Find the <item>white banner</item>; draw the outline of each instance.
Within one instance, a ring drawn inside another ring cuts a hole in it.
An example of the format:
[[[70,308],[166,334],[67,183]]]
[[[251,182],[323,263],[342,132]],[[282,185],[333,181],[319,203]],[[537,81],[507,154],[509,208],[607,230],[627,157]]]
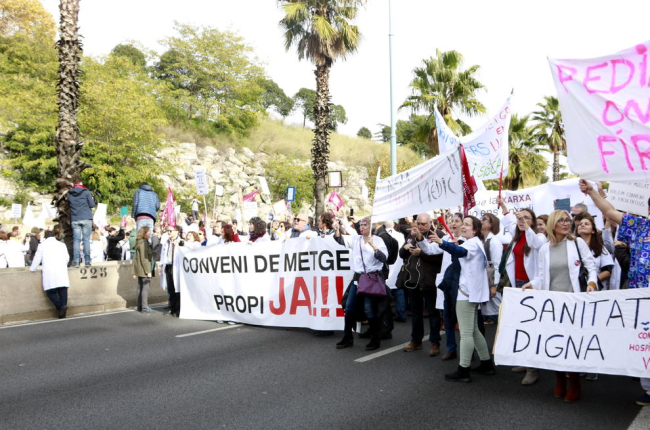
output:
[[[97,208],[93,216],[93,223],[103,230],[108,224],[106,216],[107,216],[107,204],[102,203],[98,203]]]
[[[319,330],[342,330],[344,321],[340,302],[345,289],[352,278],[349,250],[335,242],[332,236],[320,239],[295,238],[285,242],[276,241],[248,244],[235,243],[190,249],[181,247],[176,257],[175,275],[179,281],[181,296],[181,318],[208,320],[227,320],[258,325],[288,327],[303,327]]]
[[[549,59],[551,69],[559,99],[567,143],[568,161],[571,171],[586,179],[622,182],[644,182],[650,180],[650,112],[649,108],[650,90],[648,71],[648,48],[650,41],[614,54],[598,58],[578,60],[569,59],[563,60]]]
[[[622,183],[610,182],[607,196],[607,200],[611,202],[614,206],[618,210],[646,217],[648,216],[648,202],[650,198],[650,183]]]
[[[208,186],[207,181],[206,170],[204,166],[194,166],[193,168],[195,176],[195,183],[198,195],[208,195]]]
[[[265,177],[260,176],[259,179],[262,192],[262,194],[266,195],[270,195],[271,194],[268,185],[267,181]]]
[[[524,366],[551,370],[619,375],[650,378],[650,289],[646,288],[585,293],[571,293],[525,290],[506,288],[503,295],[497,337],[495,341],[495,364],[500,365]]]
[[[424,162],[404,172],[377,181],[375,192],[372,217],[372,222],[392,220],[428,211],[463,205],[462,175],[459,150],[455,150],[449,153],[438,156]]]
[[[596,216],[596,226],[601,229],[603,225],[603,217],[591,198],[580,191],[578,177],[559,181],[551,182],[537,186],[516,191],[502,190],[502,197],[509,209],[518,209],[529,208],[533,210],[537,216],[544,214],[549,214],[555,210],[554,201],[569,198],[572,207],[579,203],[587,205],[589,214]],[[497,203],[498,191],[485,190],[475,193],[476,206],[469,210],[469,214],[479,218],[486,213],[491,213],[497,216],[502,216]]]
[[[471,174],[478,180],[498,179],[503,169],[503,175],[507,177],[508,167],[508,133],[511,115],[510,105],[511,101],[510,96],[490,121],[467,136],[456,137],[453,132],[446,124],[437,109],[434,111],[440,151],[443,154],[458,146],[458,144],[463,144]]]

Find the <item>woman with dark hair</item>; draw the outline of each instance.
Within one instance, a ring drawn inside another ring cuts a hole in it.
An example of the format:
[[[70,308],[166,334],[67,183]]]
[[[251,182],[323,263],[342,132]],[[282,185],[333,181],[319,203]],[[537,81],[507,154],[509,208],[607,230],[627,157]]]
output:
[[[259,217],[252,217],[249,222],[249,242],[254,242],[258,243],[270,241],[269,235],[267,233],[266,227],[266,223]]]
[[[496,216],[490,213],[486,213],[481,217],[482,233],[485,239],[484,246],[488,263],[494,269],[494,277],[490,285],[490,301],[482,306],[481,312],[485,320],[485,324],[494,324],[498,322],[498,313],[501,302],[501,293],[497,293],[497,286],[500,280],[500,275],[498,271],[503,252],[503,248],[501,238],[497,237],[500,232],[500,221]]]
[[[148,305],[148,295],[151,279],[155,274],[155,262],[153,258],[153,251],[149,239],[152,233],[151,229],[147,226],[142,226],[138,232],[135,247],[135,254],[132,267],[133,275],[138,281],[137,311],[147,314],[151,314],[152,310]]]
[[[509,211],[503,200],[498,200],[504,214],[503,223],[505,228],[510,231],[513,239],[505,252],[506,256],[505,271],[512,287],[520,288],[536,276],[538,265],[538,250],[548,241],[542,233],[536,233],[533,227],[537,218],[533,210],[528,208],[523,209],[515,214]],[[522,381],[522,385],[531,385],[537,382],[540,373],[536,369],[517,366],[511,370],[516,373],[527,372]]]
[[[597,287],[597,272],[593,257],[590,249],[582,238],[575,238],[570,232],[572,220],[568,212],[561,210],[556,210],[549,215],[548,223],[549,241],[543,245],[539,251],[539,269],[535,277],[529,282],[522,286],[523,290],[530,288],[542,290],[575,293],[581,292],[579,279],[580,265],[575,263],[581,261],[588,272],[588,283],[587,292],[595,291]],[[562,398],[568,403],[575,402],[580,396],[581,388],[580,384],[579,373],[568,373],[569,387],[567,391],[567,372],[556,372],[556,386],[554,392],[555,397]]]
[[[335,231],[333,227],[334,221],[334,216],[329,212],[324,212],[319,218],[319,226],[318,224],[319,232],[319,236],[323,237],[334,234]]]
[[[537,217],[536,222],[536,232],[539,234],[543,234],[544,236],[548,236],[547,231],[547,229],[548,215],[544,214]]]
[[[457,382],[471,382],[470,373],[470,367],[473,351],[477,350],[481,363],[475,370],[480,373],[490,375],[495,374],[495,369],[484,337],[478,329],[478,305],[489,300],[489,292],[486,267],[486,257],[483,243],[482,224],[480,220],[472,215],[464,218],[460,233],[466,240],[461,246],[443,240],[434,233],[430,237],[434,241],[430,243],[418,232],[418,243],[424,252],[428,254],[433,254],[436,247],[458,258],[461,267],[456,305],[456,314],[458,319],[460,334],[460,358],[458,368],[456,372],[444,375],[446,380]]]
[[[580,222],[576,226],[578,236],[583,239],[590,249],[595,263],[598,275],[598,290],[606,289],[614,264],[612,256],[604,245],[601,236],[598,232],[593,217],[589,216],[584,216]]]
[[[232,224],[225,224],[222,228],[222,235],[217,243],[219,244],[237,242],[241,242],[241,241]]]

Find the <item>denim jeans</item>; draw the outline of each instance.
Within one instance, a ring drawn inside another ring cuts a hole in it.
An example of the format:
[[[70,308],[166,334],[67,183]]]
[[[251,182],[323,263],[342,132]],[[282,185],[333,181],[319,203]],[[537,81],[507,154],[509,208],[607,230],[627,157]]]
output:
[[[54,305],[57,310],[61,309],[62,306],[67,306],[68,292],[68,287],[61,287],[57,288],[46,290],[46,294],[51,301]]]
[[[348,296],[346,302],[345,312],[346,316],[352,315],[354,311],[357,298],[357,288],[358,286],[356,281],[352,281],[349,285],[348,290]],[[372,299],[369,297],[365,297],[361,296],[360,299],[364,300],[364,311],[369,319],[374,318],[375,314]],[[351,336],[352,332],[352,325],[348,326],[346,323],[345,331],[344,329],[345,334]]]
[[[407,319],[406,306],[405,293],[403,289],[392,289],[391,292],[395,301],[395,309],[397,318],[403,319]]]
[[[445,325],[445,329],[447,350],[450,352],[457,352],[457,345],[455,337],[455,326],[457,322],[456,309],[456,303],[458,292],[458,286],[455,286],[444,292],[444,309],[443,316]]]
[[[421,345],[424,334],[424,324],[423,311],[426,307],[429,315],[429,326],[430,328],[429,341],[433,344],[439,345],[441,340],[440,332],[441,324],[439,311],[436,308],[436,290],[428,291],[422,291],[418,288],[408,290],[410,295],[412,318],[412,325],[411,342]]]
[[[138,277],[138,285],[137,308],[138,311],[146,310],[148,307],[148,295],[150,286],[151,278],[145,277]]]
[[[91,262],[90,251],[90,237],[92,230],[92,220],[80,220],[72,222],[73,238],[73,265],[79,265],[80,259],[80,244],[83,237],[83,241],[84,261],[88,266]]]
[[[136,220],[136,234],[139,232],[140,228],[145,226],[150,228],[150,230],[153,236],[154,224],[154,220],[150,218],[146,217],[145,217],[138,220]],[[150,236],[149,241],[150,245],[152,241],[151,237]]]

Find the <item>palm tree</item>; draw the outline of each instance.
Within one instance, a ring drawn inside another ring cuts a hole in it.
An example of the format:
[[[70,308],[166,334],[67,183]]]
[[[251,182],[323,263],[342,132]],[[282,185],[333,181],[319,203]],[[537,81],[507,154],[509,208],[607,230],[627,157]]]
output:
[[[60,38],[56,43],[59,61],[57,89],[59,110],[55,141],[59,177],[56,183],[56,191],[53,202],[58,211],[57,220],[61,226],[65,241],[69,251],[72,256],[72,232],[67,195],[67,192],[71,185],[71,179],[74,174],[78,174],[90,165],[80,160],[80,156],[83,146],[77,122],[77,114],[79,106],[79,83],[80,71],[78,66],[82,51],[82,46],[78,32],[79,0],[60,0]]]
[[[358,6],[364,4],[366,0],[280,0],[285,14],[279,25],[284,31],[286,51],[295,45],[299,59],[308,59],[316,65],[316,102],[314,106],[315,127],[312,149],[312,169],[315,177],[314,194],[316,215],[324,212],[327,166],[329,159],[329,146],[331,99],[329,89],[329,75],[333,62],[339,58],[345,59],[348,54],[356,51],[360,40],[360,34],[357,26],[351,24],[357,14]]]
[[[423,60],[423,67],[414,68],[415,77],[411,83],[413,94],[404,102],[400,108],[410,107],[413,112],[424,111],[431,117],[430,126],[421,132],[428,132],[428,142],[434,155],[439,153],[436,128],[433,119],[434,106],[436,107],[451,129],[458,135],[465,135],[471,133],[471,128],[457,117],[462,114],[470,117],[486,113],[484,105],[476,98],[476,93],[485,88],[475,77],[480,66],[474,65],[462,71],[463,56],[456,51],[442,52],[436,49],[436,57]]]
[[[561,153],[566,153],[566,141],[564,135],[564,129],[558,99],[552,96],[544,96],[544,102],[536,104],[543,110],[533,112],[533,120],[537,122],[537,129],[536,138],[543,144],[548,146],[548,148],[553,154],[553,181],[560,180],[560,170],[559,157]]]
[[[515,190],[528,184],[534,183],[543,177],[544,173],[548,167],[548,162],[540,152],[546,150],[543,146],[534,136],[535,128],[528,124],[529,116],[519,118],[517,114],[512,114],[509,129],[509,166],[508,173],[503,182],[503,189]]]

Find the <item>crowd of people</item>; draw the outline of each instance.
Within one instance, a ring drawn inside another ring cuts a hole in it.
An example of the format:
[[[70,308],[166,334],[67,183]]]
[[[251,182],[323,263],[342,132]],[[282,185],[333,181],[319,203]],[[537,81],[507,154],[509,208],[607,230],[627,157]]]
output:
[[[470,382],[472,373],[495,375],[496,369],[487,346],[485,326],[497,324],[503,288],[536,289],[572,293],[647,287],[650,276],[650,224],[646,218],[619,212],[605,199],[602,191],[581,180],[581,190],[590,196],[604,218],[604,228],[599,230],[595,219],[583,204],[574,205],[571,211],[559,210],[539,215],[529,208],[514,210],[499,199],[500,214],[485,213],[481,218],[443,211],[443,222],[426,213],[373,225],[368,217],[360,220],[328,211],[314,219],[300,212],[290,221],[250,219],[247,228],[240,228],[236,220],[190,221],[170,227],[159,221],[160,202],[150,186],[143,183],[134,196],[132,216],[137,226],[130,232],[114,227],[103,229],[93,226],[90,210],[95,204],[79,180],[72,189],[81,208],[71,212],[74,237],[74,252],[71,262],[57,240],[58,228],[44,231],[36,229],[21,239],[19,228],[0,232],[0,267],[43,266],[43,285],[61,317],[65,317],[69,279],[59,268],[108,260],[133,259],[133,274],[138,286],[137,310],[145,314],[152,313],[147,301],[152,276],[161,276],[161,285],[169,294],[169,315],[179,317],[181,308],[180,294],[173,277],[174,254],[179,247],[219,246],[237,242],[251,243],[332,236],[337,243],[350,249],[353,277],[343,297],[344,321],[343,338],[335,344],[337,349],[353,347],[357,322],[366,322],[368,328],[355,336],[369,341],[364,348],[369,351],[380,348],[381,340],[391,339],[395,321],[405,323],[411,317],[411,341],[402,349],[408,353],[422,349],[425,336],[424,320],[428,320],[429,344],[428,355],[447,361],[458,359],[457,371],[443,375],[447,381]],[[598,375],[556,372],[554,395],[569,403],[577,401],[581,394],[581,378],[597,381]],[[522,385],[534,385],[540,378],[539,369],[519,365],[511,370],[523,374]],[[366,282],[373,275],[386,290],[386,295],[370,295],[361,290],[361,281]],[[645,394],[636,400],[639,405],[650,406],[650,379],[641,379]],[[587,285],[580,285],[578,259],[587,271]],[[480,361],[475,367],[470,367],[475,350]]]

